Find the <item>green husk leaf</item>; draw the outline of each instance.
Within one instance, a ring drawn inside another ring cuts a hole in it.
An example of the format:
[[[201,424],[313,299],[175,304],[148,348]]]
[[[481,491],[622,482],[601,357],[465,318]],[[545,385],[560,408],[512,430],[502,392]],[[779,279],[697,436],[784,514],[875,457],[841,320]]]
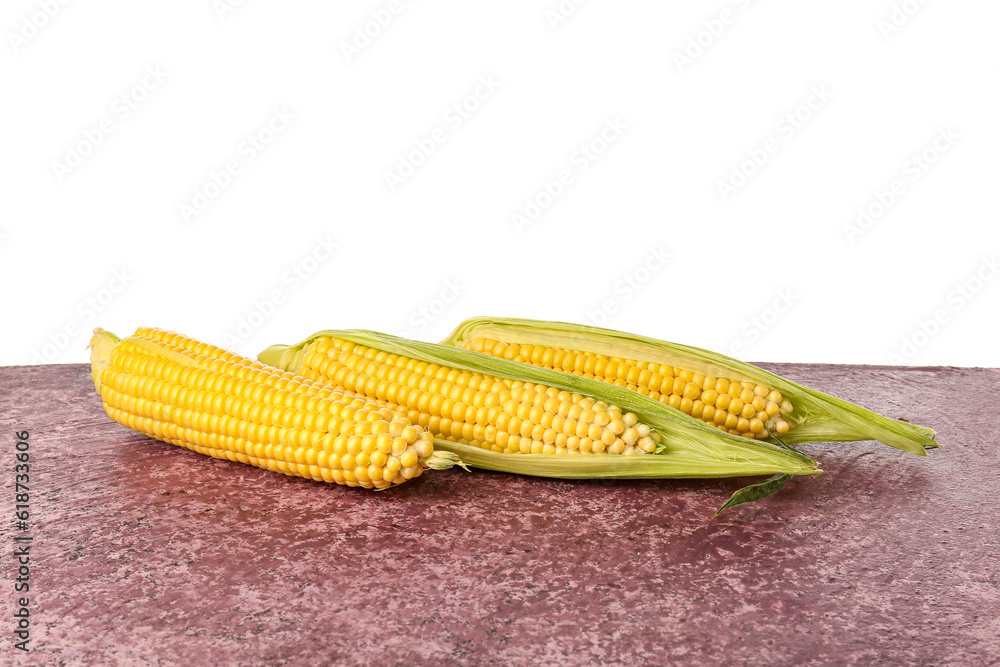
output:
[[[794,382],[760,368],[711,351],[608,329],[568,323],[524,319],[477,317],[464,321],[442,344],[458,347],[472,337],[492,337],[510,343],[525,343],[585,350],[606,355],[643,360],[689,369],[697,373],[757,382],[779,391],[795,405],[791,417],[795,425],[781,438],[785,443],[792,444],[821,441],[854,441],[871,439],[917,455],[926,455],[925,448],[937,447],[932,429],[889,418],[857,405]]]
[[[502,454],[441,439],[436,440],[435,447],[458,454],[464,462],[475,467],[539,476],[567,478],[709,478],[784,473],[791,475],[818,475],[815,461],[801,453],[770,443],[729,435],[641,394],[595,380],[542,368],[538,368],[449,346],[410,340],[366,330],[329,330],[319,332],[293,346],[277,345],[269,347],[257,357],[261,362],[286,370],[299,371],[302,356],[309,345],[320,336],[335,337],[391,353],[472,372],[542,384],[592,397],[635,413],[662,437],[663,453],[628,456],[614,455],[556,455]]]
[[[779,491],[792,477],[786,474],[776,474],[761,482],[744,487],[733,494],[728,501],[724,504],[716,511],[715,517],[725,510],[734,506],[762,499]]]
[[[436,439],[434,448],[452,452],[460,457],[463,462],[476,468],[534,476],[562,479],[687,479],[694,478],[701,479],[739,476],[747,473],[733,473],[730,465],[724,460],[713,461],[698,460],[682,457],[652,454],[628,456],[605,454],[571,455],[536,454],[507,454],[446,440]],[[792,474],[816,474],[817,470]]]

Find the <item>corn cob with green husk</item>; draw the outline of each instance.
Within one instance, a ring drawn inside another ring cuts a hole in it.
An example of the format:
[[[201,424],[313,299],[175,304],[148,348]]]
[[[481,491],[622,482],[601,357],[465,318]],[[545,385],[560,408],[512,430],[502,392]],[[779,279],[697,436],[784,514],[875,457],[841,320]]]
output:
[[[425,468],[444,469],[460,463],[452,453],[434,451],[432,436],[400,414],[355,393],[327,387],[180,335],[157,329],[139,329],[135,335],[122,339],[98,328],[91,341],[92,377],[108,415],[114,420],[148,436],[217,458],[237,461],[288,475],[352,486],[381,489],[401,484],[420,475]]]
[[[706,350],[591,326],[534,320],[479,317],[462,322],[443,343],[511,361],[591,378],[639,393],[733,435],[761,439],[780,439],[785,445],[816,441],[847,441],[873,439],[914,454],[925,455],[925,448],[937,446],[931,429],[888,418],[851,403],[801,385],[751,365]]]
[[[703,478],[769,474],[778,476],[764,488],[757,484],[730,503],[735,504],[774,492],[792,475],[818,474],[814,460],[788,447],[734,436],[711,427],[639,393],[591,379],[525,365],[453,347],[403,339],[367,330],[322,331],[293,346],[275,345],[258,355],[261,362],[342,391],[353,391],[403,415],[435,436],[435,448],[456,453],[467,464],[481,468],[531,475],[564,478]]]

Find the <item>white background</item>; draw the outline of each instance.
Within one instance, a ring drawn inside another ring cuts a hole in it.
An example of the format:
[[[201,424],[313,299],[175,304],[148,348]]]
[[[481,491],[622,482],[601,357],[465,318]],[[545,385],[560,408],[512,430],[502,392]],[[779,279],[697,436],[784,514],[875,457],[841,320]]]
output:
[[[1000,100],[1000,4],[986,1],[703,2],[476,3],[438,0],[324,3],[205,0],[165,3],[5,0],[0,15],[0,195],[0,262],[3,266],[1,364],[84,362],[89,331],[97,325],[125,335],[139,325],[167,327],[252,355],[273,342],[294,342],[321,328],[370,328],[438,341],[466,316],[499,315],[589,322],[722,351],[746,360],[1000,366],[996,332],[1000,286],[993,263],[999,246],[997,195]],[[401,161],[420,164],[396,180]],[[858,226],[859,207],[877,214]],[[220,177],[231,160],[240,172]]]

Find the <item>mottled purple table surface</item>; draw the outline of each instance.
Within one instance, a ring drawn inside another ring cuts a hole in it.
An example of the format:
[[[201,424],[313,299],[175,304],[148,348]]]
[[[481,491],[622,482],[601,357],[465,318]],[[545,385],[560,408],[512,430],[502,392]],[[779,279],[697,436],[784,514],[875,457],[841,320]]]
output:
[[[144,438],[109,420],[102,410],[84,365],[0,368],[3,451],[3,573],[0,665],[257,665],[382,664],[815,664],[997,664],[1000,653],[1000,437],[1000,369],[761,364],[769,369],[886,414],[936,428],[942,447],[921,458],[872,442],[804,445],[826,474],[793,480],[778,495],[713,518],[713,511],[749,479],[591,482],[550,480],[484,472],[436,471],[381,494],[297,479],[207,457]],[[15,649],[13,537],[31,535],[30,654]],[[31,517],[28,531],[18,531],[12,519],[15,431],[30,430]]]

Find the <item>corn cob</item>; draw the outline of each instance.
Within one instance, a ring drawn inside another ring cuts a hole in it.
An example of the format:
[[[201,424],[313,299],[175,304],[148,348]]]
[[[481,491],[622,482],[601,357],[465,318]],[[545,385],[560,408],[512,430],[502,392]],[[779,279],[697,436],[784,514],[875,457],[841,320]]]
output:
[[[934,430],[892,419],[731,358],[705,350],[611,330],[573,324],[533,320],[477,317],[461,323],[443,343],[534,366],[555,369],[614,384],[642,394],[716,427],[745,437],[778,439],[785,444],[824,441],[847,441],[873,439],[917,455],[926,455],[925,448],[937,447]]]
[[[742,502],[775,492],[790,476],[818,474],[815,461],[791,448],[730,435],[712,428],[643,395],[591,379],[524,365],[456,348],[398,338],[365,330],[322,331],[293,346],[271,345],[257,357],[263,363],[300,374],[340,390],[354,390],[389,408],[395,406],[436,436],[435,447],[458,454],[465,463],[475,467],[531,475],[564,478],[693,478],[772,474],[778,477],[765,492],[757,485],[735,502]]]
[[[148,436],[210,456],[240,462],[292,476],[352,486],[383,489],[419,476],[425,467],[446,468],[458,463],[454,454],[433,451],[433,437],[404,416],[355,393],[330,388],[177,334],[156,329],[142,329],[124,340],[98,328],[92,339],[92,377],[108,415],[114,420]]]

